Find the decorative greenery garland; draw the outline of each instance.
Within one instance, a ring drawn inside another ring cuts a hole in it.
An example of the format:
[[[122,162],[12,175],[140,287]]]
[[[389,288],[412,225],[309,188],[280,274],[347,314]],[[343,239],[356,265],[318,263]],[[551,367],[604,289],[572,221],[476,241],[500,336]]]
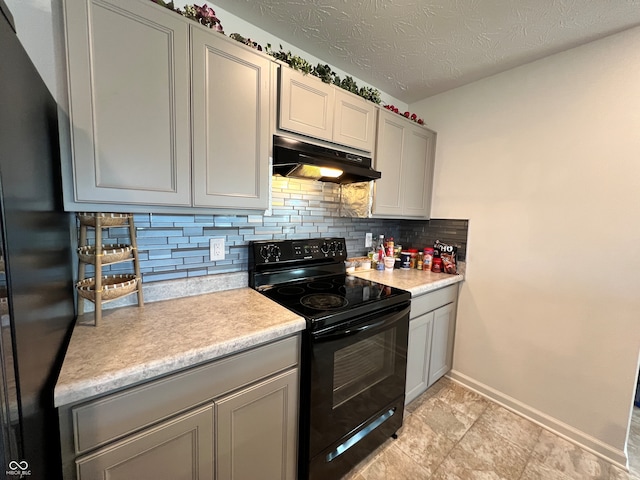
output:
[[[278,51],[273,50],[269,43],[265,50],[256,42],[237,33],[232,33],[229,37],[237,41],[269,55],[285,63],[295,70],[318,77],[325,83],[335,85],[359,96],[376,104],[381,104],[380,92],[376,88],[364,87],[358,87],[353,78],[347,75],[343,80],[333,71],[329,65],[319,63],[314,67],[307,60],[288,51],[284,51],[282,45]],[[150,0],[153,2],[165,7],[201,24],[224,34],[223,28],[213,9],[205,4],[199,6],[195,4],[185,6],[183,10],[175,7],[173,0],[167,2],[163,0]],[[384,108],[422,125],[424,121],[415,114],[407,111],[401,113],[398,108],[393,105],[384,105]]]
[[[289,51],[285,52],[280,44],[280,51],[272,51],[271,44],[267,44],[265,53],[288,64],[291,68],[320,78],[323,82],[335,85],[362,97],[377,104],[381,103],[380,93],[377,89],[368,87],[358,87],[352,77],[348,76],[342,79],[327,65],[318,64],[315,68],[306,60],[301,57],[294,55]],[[151,1],[176,12],[201,24],[209,27],[223,34],[225,33],[220,21],[216,16],[215,11],[205,4],[199,6],[195,4],[185,6],[183,10],[175,7],[173,0],[167,2],[163,0],[151,0]],[[236,33],[231,33],[230,38],[263,52],[262,47],[255,42]]]

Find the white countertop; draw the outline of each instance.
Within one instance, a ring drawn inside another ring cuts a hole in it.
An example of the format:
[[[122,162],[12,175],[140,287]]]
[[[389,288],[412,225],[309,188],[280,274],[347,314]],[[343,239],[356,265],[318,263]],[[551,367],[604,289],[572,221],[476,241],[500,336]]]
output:
[[[104,310],[100,327],[81,325],[87,319],[93,319],[92,312],[80,317],[74,330],[54,392],[54,400],[56,407],[77,402],[209,361],[294,334],[305,329],[306,320],[250,288],[237,288],[230,290],[149,303],[142,307],[133,306]],[[412,270],[395,269],[390,271],[357,271],[352,275],[409,291],[413,297],[463,281],[465,276]]]
[[[304,319],[250,288],[240,288],[231,290],[145,304],[144,307],[131,306],[103,311],[102,323],[98,327],[76,324],[54,392],[54,401],[56,406],[69,404],[205,362],[294,334],[307,327]],[[81,323],[84,317],[93,318],[93,313],[78,318]]]
[[[376,270],[354,271],[352,275],[408,291],[411,293],[412,297],[418,296],[447,286],[464,281],[464,275],[460,274],[456,275],[444,273],[436,273],[414,269],[394,269],[381,271]]]

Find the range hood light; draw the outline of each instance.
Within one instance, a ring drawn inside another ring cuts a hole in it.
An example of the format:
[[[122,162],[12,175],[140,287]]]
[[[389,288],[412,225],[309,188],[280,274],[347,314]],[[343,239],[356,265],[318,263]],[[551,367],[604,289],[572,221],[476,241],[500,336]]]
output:
[[[382,174],[371,167],[372,159],[362,154],[346,152],[319,145],[311,144],[295,139],[274,135],[273,140],[273,173],[288,177],[312,179],[341,184],[364,182],[380,179]]]
[[[325,167],[320,167],[320,172],[321,176],[325,177],[336,178],[340,177],[343,173],[343,171],[339,169],[335,168]]]

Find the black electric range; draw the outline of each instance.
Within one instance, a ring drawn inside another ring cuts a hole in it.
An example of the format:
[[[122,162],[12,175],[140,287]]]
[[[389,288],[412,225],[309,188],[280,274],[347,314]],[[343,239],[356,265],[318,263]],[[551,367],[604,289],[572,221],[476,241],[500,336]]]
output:
[[[347,256],[345,238],[322,238],[317,239],[252,242],[249,248],[250,265],[249,284],[262,294],[306,319],[308,328],[302,333],[300,392],[299,451],[298,479],[313,479],[339,478],[396,432],[402,424],[403,417],[410,296],[408,292],[376,282],[346,274],[344,262]]]

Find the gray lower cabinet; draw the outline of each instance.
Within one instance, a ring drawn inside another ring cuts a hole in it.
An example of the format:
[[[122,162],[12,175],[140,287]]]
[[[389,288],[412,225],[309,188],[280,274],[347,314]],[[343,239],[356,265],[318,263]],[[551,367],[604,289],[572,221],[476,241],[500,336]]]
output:
[[[429,358],[429,371],[427,387],[431,385],[451,369],[452,365],[453,346],[455,327],[455,311],[456,303],[451,303],[439,308],[433,312],[433,333]]]
[[[407,371],[405,405],[411,402],[451,369],[452,363],[458,289],[458,283],[411,299],[411,308],[407,360]]]
[[[294,480],[296,472],[300,336],[296,335],[125,389],[59,408],[63,474],[64,480],[196,479],[200,480],[219,479],[249,480],[259,478]]]
[[[215,401],[217,423],[218,441],[216,447],[217,480],[246,479],[295,479],[297,424],[297,400],[298,370],[292,370]]]
[[[429,372],[429,350],[432,342],[433,326],[433,311],[411,320],[409,328],[409,337],[407,361],[406,394],[405,399],[405,403],[409,403],[428,388]]]
[[[209,404],[171,420],[145,430],[126,439],[77,460],[78,480],[102,479],[119,480],[154,480],[161,479],[184,480],[213,480],[214,454],[214,440],[213,429],[214,425],[213,404]]]

